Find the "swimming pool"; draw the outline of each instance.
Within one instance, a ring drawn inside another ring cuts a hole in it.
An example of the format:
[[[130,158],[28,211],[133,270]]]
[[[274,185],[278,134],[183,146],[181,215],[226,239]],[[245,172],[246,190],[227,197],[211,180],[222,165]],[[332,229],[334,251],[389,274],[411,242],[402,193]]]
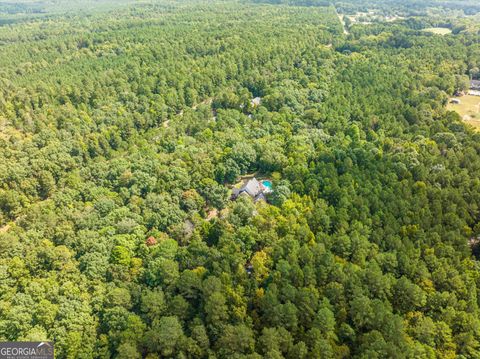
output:
[[[262,180],[262,184],[265,188],[265,192],[267,192],[267,193],[272,191],[272,182],[268,180],[264,180],[263,182]]]

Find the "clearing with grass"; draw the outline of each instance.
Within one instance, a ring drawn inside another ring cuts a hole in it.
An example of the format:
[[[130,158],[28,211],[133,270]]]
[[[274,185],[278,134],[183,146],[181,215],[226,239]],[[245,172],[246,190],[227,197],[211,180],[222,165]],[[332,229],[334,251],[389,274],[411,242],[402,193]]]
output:
[[[469,124],[477,129],[480,129],[480,96],[466,95],[461,97],[456,97],[460,102],[459,104],[451,103],[447,106],[447,109],[458,112],[457,113],[461,116],[465,123]]]
[[[438,27],[430,27],[432,28],[427,28],[423,30],[423,31],[439,35],[447,35],[452,33],[452,30],[448,28]]]

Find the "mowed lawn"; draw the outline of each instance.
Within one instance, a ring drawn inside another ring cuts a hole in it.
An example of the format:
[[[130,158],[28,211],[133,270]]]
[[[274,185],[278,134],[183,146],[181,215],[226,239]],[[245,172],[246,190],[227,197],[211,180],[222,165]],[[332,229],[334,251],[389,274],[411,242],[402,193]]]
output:
[[[446,35],[451,33],[452,31],[448,28],[437,27],[433,27],[431,28],[427,28],[423,30],[423,31],[432,33],[440,35]]]
[[[480,130],[480,96],[465,95],[461,97],[456,98],[462,102],[459,104],[455,104],[449,103],[447,107],[448,110],[456,111],[462,118],[465,122]]]

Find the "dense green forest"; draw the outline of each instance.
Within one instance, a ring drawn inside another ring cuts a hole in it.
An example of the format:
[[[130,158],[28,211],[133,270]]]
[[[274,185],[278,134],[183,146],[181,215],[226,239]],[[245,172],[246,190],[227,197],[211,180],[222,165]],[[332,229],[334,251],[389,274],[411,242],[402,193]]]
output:
[[[438,24],[438,18],[425,16],[343,27],[338,11],[358,8],[359,2],[345,0],[340,4],[281,2],[233,1],[150,1],[115,7],[107,1],[90,11],[51,11],[41,3],[0,3],[0,80],[0,341],[54,340],[56,358],[366,358],[480,358],[480,267],[476,257],[480,235],[480,133],[465,125],[458,114],[445,109],[451,95],[468,87],[468,77],[480,78],[480,34],[468,30],[440,37],[420,30]],[[246,195],[230,201],[231,188],[242,176],[253,173],[273,181],[273,194],[256,203]],[[460,20],[444,19],[452,27]],[[32,14],[31,6],[44,10]],[[376,5],[388,8],[389,0]]]

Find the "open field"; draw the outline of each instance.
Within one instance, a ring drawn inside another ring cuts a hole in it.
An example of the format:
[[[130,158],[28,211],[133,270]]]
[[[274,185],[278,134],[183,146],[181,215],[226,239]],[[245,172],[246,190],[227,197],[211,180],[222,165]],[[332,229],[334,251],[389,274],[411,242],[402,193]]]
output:
[[[465,122],[480,130],[480,97],[478,96],[467,95],[456,98],[462,102],[460,104],[456,104],[448,103],[447,109],[458,112],[462,118]]]
[[[423,30],[423,31],[432,33],[440,35],[445,35],[450,34],[452,33],[451,29],[447,28],[439,27],[433,27],[431,28],[427,28]]]

